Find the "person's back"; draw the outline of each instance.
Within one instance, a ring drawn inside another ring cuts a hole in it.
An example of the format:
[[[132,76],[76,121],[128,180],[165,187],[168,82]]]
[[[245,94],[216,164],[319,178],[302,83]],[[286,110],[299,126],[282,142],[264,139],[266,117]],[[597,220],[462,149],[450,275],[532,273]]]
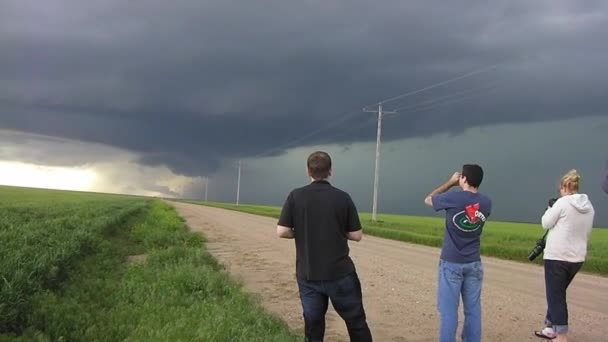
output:
[[[565,261],[575,263],[584,261],[586,257],[588,241],[592,231],[595,211],[586,194],[580,194],[576,193],[563,196],[558,199],[551,208],[548,209],[542,219],[543,228],[550,229],[546,239],[546,246],[544,252],[544,259]]]
[[[486,196],[480,193],[475,193],[468,191],[454,191],[447,197],[442,200],[437,199],[434,203],[436,209],[445,209],[446,214],[445,235],[442,248],[441,259],[447,261],[457,263],[466,263],[480,261],[480,241],[484,223],[491,210],[491,200]]]
[[[304,316],[306,341],[322,341],[325,333],[325,316],[330,298],[336,311],[345,321],[351,341],[367,342],[372,341],[371,333],[367,324],[363,306],[361,285],[354,265],[349,255],[348,240],[360,241],[362,237],[362,230],[357,210],[351,198],[347,193],[332,186],[327,180],[331,174],[331,159],[326,152],[315,152],[310,155],[307,161],[308,172],[312,182],[308,185],[291,191],[284,204],[277,226],[277,235],[282,238],[295,239],[296,251],[296,275]]]
[[[567,290],[584,263],[587,253],[587,245],[593,227],[594,209],[587,195],[579,192],[581,177],[576,170],[571,170],[562,177],[560,184],[560,198],[547,208],[541,219],[543,229],[548,230],[544,252],[545,291],[547,300],[547,308],[543,330],[534,331],[535,336],[558,341],[567,341],[569,316],[567,306]]]
[[[353,202],[348,194],[334,187],[327,180],[320,180],[303,187],[294,190],[287,199],[292,203],[291,213],[295,219],[293,223],[296,248],[297,272],[299,277],[309,280],[331,280],[340,278],[354,271],[354,266],[349,256],[349,250],[347,232],[360,229],[360,224]]]
[[[479,193],[478,189],[483,179],[483,170],[479,165],[464,164],[461,173],[456,173],[446,182],[430,193],[425,199],[425,204],[432,207],[437,211],[444,210],[446,219],[445,224],[445,235],[438,268],[438,277],[437,304],[440,315],[440,342],[454,341],[458,325],[458,309],[461,297],[463,302],[465,319],[462,334],[463,341],[480,342],[482,337],[481,291],[484,273],[480,255],[480,238],[484,225],[492,210],[491,200],[486,196]],[[463,191],[447,191],[458,184]]]

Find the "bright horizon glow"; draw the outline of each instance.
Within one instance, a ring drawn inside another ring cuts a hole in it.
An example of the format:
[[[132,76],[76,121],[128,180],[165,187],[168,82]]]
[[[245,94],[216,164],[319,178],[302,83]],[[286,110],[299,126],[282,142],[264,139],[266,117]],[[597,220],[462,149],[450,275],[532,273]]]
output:
[[[94,185],[97,175],[93,170],[85,168],[70,167],[60,167],[44,166],[18,162],[14,162],[0,161],[0,184],[4,185],[24,187],[41,188],[78,191],[90,191]]]

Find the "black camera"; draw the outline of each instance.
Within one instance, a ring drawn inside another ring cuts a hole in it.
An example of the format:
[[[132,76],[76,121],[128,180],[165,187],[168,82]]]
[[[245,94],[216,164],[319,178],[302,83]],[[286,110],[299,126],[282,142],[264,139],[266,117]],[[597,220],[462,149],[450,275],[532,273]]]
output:
[[[528,260],[532,261],[542,253],[545,247],[546,242],[544,236],[542,236],[544,237],[538,240],[537,241],[535,246],[529,254],[528,256]]]
[[[548,203],[549,207],[552,207],[554,204],[558,199],[556,198],[553,198],[549,199]]]
[[[545,247],[546,243],[546,242],[545,238],[548,232],[548,230],[547,230],[541,239],[537,240],[536,244],[529,254],[528,256],[528,260],[532,261],[540,255],[543,251]],[[557,200],[557,198],[550,198],[548,202],[549,207],[552,207]]]

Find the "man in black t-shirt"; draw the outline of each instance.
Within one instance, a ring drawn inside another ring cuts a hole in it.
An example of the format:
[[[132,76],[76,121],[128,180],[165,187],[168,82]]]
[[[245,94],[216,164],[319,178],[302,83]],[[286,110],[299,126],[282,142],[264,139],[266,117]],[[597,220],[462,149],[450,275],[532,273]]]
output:
[[[348,240],[361,241],[363,233],[357,210],[351,198],[347,193],[332,186],[327,180],[331,174],[331,158],[326,152],[314,152],[307,159],[308,174],[313,181],[308,185],[291,191],[283,207],[277,228],[277,233],[280,238],[295,239],[296,253],[296,275],[303,309],[306,341],[323,341],[325,330],[325,315],[328,308],[328,299],[330,299],[335,310],[345,321],[351,341],[372,342],[371,333],[367,324],[362,299],[361,285],[353,262],[349,256]]]

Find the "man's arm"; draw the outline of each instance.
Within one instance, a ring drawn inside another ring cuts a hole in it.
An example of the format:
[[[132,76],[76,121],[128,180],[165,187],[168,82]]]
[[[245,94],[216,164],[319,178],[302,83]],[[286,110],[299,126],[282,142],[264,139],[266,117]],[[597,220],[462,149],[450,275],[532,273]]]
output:
[[[293,211],[293,195],[294,194],[290,193],[287,198],[283,206],[279,219],[276,230],[277,236],[280,238],[293,239],[295,236],[294,228]]]
[[[543,229],[548,230],[554,228],[561,214],[561,210],[560,206],[561,202],[556,202],[552,207],[548,207],[543,216],[542,217],[541,222]]]
[[[363,236],[362,226],[359,217],[358,212],[355,205],[349,195],[347,198],[348,203],[347,210],[348,210],[347,217],[346,236],[348,240],[354,241],[358,242],[362,240]]]
[[[430,207],[434,207],[433,202],[433,196],[443,193],[447,191],[454,186],[459,183],[460,174],[457,172],[453,174],[453,175],[448,181],[438,187],[429,194],[425,199],[425,204]]]
[[[279,225],[277,225],[277,236],[280,238],[293,239],[295,236],[294,232],[292,228]]]
[[[359,230],[351,232],[348,232],[347,235],[348,240],[354,241],[358,242],[362,240],[363,234],[362,229],[359,229]]]

